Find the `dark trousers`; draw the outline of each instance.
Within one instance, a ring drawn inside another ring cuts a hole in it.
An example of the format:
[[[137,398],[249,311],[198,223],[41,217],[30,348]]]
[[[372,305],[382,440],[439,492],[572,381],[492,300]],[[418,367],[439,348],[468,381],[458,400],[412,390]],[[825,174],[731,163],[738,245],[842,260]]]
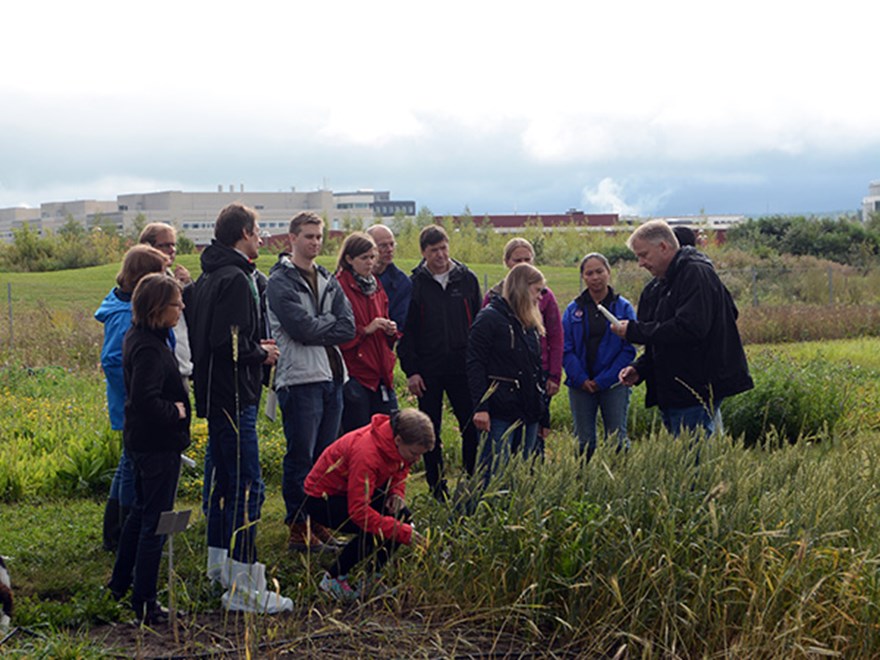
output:
[[[124,525],[109,586],[112,592],[122,595],[133,582],[132,605],[136,612],[142,616],[145,604],[156,601],[158,577],[165,537],[155,534],[161,512],[173,510],[180,469],[180,453],[176,451],[159,452],[131,452],[130,457],[133,463],[135,495],[131,512]]]
[[[342,434],[369,425],[373,414],[389,414],[398,407],[396,395],[393,389],[380,384],[377,390],[373,391],[366,387],[354,378],[349,378],[343,388]]]
[[[348,499],[346,495],[336,495],[325,498],[306,497],[305,508],[312,521],[334,530],[355,535],[344,547],[329,570],[330,575],[335,578],[341,575],[347,576],[355,566],[375,552],[374,559],[373,572],[379,571],[387,562],[393,553],[401,544],[391,540],[381,541],[374,535],[367,532],[351,520],[348,511]],[[385,509],[386,491],[377,489],[371,501],[371,507],[384,515],[390,515]],[[403,522],[411,522],[411,515],[405,506],[395,517]]]
[[[463,464],[468,473],[473,475],[475,470],[478,444],[478,436],[472,418],[474,408],[465,374],[447,375],[422,375],[426,388],[424,393],[418,402],[419,409],[428,415],[432,422],[435,434],[435,448],[424,455],[426,477],[433,494],[437,497],[445,492],[446,486],[443,471],[443,461],[441,433],[443,394],[445,391],[458,421],[462,436],[462,444]]]

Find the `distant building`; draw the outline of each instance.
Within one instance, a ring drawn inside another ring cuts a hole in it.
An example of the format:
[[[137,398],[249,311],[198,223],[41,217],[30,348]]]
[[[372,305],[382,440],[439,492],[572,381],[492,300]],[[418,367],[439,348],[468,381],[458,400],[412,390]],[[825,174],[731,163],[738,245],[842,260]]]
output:
[[[513,233],[519,231],[528,224],[539,221],[545,227],[567,227],[571,226],[589,228],[613,227],[618,224],[619,217],[616,213],[600,214],[589,214],[571,208],[568,212],[560,214],[488,214],[472,216],[475,224],[480,225],[485,221],[489,222],[495,230],[501,233]],[[461,222],[462,216],[452,216],[454,223]],[[435,216],[435,221],[440,222],[447,216]]]
[[[880,180],[874,180],[869,185],[869,193],[862,201],[862,218],[863,222],[867,222],[870,218],[870,214],[880,212]]]
[[[214,222],[219,211],[230,203],[239,202],[255,209],[259,215],[261,229],[268,235],[285,235],[291,218],[300,211],[313,211],[325,218],[330,230],[342,229],[348,223],[359,221],[366,225],[373,223],[376,218],[390,218],[401,212],[406,216],[415,216],[415,201],[393,201],[388,191],[361,190],[335,193],[329,190],[277,192],[246,192],[242,185],[237,192],[232,184],[226,191],[221,185],[216,192],[195,192],[167,191],[118,195],[116,201],[87,200],[44,203],[39,210],[22,208],[0,209],[0,239],[11,241],[13,228],[26,222],[37,231],[57,230],[71,218],[88,229],[97,225],[115,225],[119,231],[130,231],[140,218],[144,222],[164,222],[175,226],[198,245],[207,245],[213,237]]]

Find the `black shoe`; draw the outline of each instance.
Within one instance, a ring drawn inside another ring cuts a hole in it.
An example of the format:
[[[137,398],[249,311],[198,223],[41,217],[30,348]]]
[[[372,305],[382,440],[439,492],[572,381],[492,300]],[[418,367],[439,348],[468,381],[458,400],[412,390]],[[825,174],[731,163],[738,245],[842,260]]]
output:
[[[122,600],[126,593],[127,589],[119,590],[114,587],[112,583],[108,583],[105,587],[106,591],[114,601],[118,602]]]
[[[167,625],[169,618],[169,611],[160,605],[155,600],[146,604],[139,609],[135,607],[136,617],[141,625],[152,627]]]

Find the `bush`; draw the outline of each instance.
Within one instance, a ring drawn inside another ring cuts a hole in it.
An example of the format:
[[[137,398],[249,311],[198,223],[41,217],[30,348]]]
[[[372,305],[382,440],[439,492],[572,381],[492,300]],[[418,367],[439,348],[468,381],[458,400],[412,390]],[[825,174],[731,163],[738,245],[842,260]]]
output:
[[[750,369],[756,388],[722,401],[722,411],[726,433],[736,438],[743,438],[745,445],[766,444],[768,438],[782,442],[794,443],[800,440],[812,440],[822,437],[834,437],[840,424],[853,404],[850,376],[853,366],[830,362],[818,356],[806,362],[797,362],[776,351],[767,351],[755,355],[750,361]]]

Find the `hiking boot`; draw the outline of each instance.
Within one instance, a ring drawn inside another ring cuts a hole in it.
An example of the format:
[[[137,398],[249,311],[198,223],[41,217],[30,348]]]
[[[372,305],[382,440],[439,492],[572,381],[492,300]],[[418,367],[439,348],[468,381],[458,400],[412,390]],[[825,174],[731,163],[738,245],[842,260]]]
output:
[[[169,618],[169,611],[154,600],[140,605],[133,605],[137,621],[144,626],[153,627],[167,625]]]
[[[343,576],[339,576],[335,578],[331,577],[329,573],[325,572],[319,584],[320,589],[334,599],[341,602],[349,603],[355,601],[359,597],[360,593],[348,583],[347,577]]]
[[[288,549],[297,551],[320,552],[327,548],[319,538],[315,532],[314,525],[310,531],[307,523],[294,522],[290,524],[290,534],[288,542]]]
[[[334,536],[330,529],[323,525],[312,521],[310,524],[312,533],[327,549],[334,548],[342,548],[345,544]]]

